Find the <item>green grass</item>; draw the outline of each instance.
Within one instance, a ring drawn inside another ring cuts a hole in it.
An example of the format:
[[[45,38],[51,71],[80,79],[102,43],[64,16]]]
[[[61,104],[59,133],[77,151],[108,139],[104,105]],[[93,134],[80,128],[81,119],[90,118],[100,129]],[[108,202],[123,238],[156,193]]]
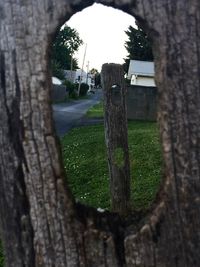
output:
[[[102,125],[96,125],[98,126],[83,127],[74,129],[61,140],[62,144],[64,165],[67,172],[68,180],[75,197],[84,203],[95,207],[99,207],[109,209],[110,205],[109,186],[109,177],[108,172],[107,157],[104,138],[104,130]],[[159,186],[161,174],[161,159],[160,146],[157,127],[156,123],[146,122],[129,122],[128,127],[129,142],[131,169],[132,204],[134,209],[147,209],[154,199]]]
[[[103,118],[104,114],[103,113],[103,103],[101,102],[97,104],[92,107],[88,110],[86,114],[88,117]]]

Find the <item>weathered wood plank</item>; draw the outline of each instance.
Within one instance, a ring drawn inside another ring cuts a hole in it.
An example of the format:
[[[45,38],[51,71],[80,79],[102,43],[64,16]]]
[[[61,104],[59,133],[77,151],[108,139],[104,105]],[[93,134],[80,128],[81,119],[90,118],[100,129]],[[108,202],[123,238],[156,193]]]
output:
[[[112,211],[117,212],[122,215],[126,215],[130,210],[130,167],[128,147],[127,119],[126,102],[126,88],[124,80],[124,75],[123,66],[116,64],[104,64],[101,71],[102,81],[104,96],[104,113],[105,137],[107,149],[110,180],[110,184],[111,204]]]

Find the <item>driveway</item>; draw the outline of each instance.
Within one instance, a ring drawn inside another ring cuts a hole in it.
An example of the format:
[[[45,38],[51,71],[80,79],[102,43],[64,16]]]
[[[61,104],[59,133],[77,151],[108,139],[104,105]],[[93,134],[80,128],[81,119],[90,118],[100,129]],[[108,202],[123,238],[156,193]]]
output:
[[[61,137],[65,134],[72,128],[78,126],[82,120],[88,109],[99,102],[101,100],[102,96],[102,90],[99,89],[95,94],[90,96],[89,99],[75,100],[68,102],[64,103],[56,104],[53,105],[53,115],[56,129],[57,135]]]

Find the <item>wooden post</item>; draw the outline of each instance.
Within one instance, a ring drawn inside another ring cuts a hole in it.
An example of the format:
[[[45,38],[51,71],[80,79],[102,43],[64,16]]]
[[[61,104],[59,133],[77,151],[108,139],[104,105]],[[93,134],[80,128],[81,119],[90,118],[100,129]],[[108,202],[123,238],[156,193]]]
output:
[[[121,65],[115,64],[104,64],[102,68],[102,80],[104,96],[105,120],[104,118],[105,130],[105,135],[106,143],[108,151],[108,161],[110,176],[111,207],[113,211],[125,215],[130,209],[130,168],[128,146],[127,126],[126,105],[125,97],[126,91],[126,86],[125,88],[123,69]]]

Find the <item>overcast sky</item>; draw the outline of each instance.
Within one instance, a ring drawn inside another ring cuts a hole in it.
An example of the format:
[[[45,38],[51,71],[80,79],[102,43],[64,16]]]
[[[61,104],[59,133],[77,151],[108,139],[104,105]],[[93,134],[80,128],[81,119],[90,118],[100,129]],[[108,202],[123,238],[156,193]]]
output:
[[[135,26],[135,19],[131,16],[119,10],[109,7],[104,6],[100,4],[95,4],[92,6],[87,8],[82,11],[75,14],[67,23],[67,25],[77,30],[81,38],[84,42],[84,45],[81,46],[76,56],[79,62],[79,67],[83,66],[82,65],[85,47],[86,42],[87,46],[86,58],[84,68],[86,71],[86,65],[89,60],[89,69],[94,68],[98,69],[100,71],[103,63],[123,63],[123,58],[125,58],[127,54],[126,50],[124,46],[125,40],[127,40],[127,36],[124,31],[128,29],[129,25]]]

